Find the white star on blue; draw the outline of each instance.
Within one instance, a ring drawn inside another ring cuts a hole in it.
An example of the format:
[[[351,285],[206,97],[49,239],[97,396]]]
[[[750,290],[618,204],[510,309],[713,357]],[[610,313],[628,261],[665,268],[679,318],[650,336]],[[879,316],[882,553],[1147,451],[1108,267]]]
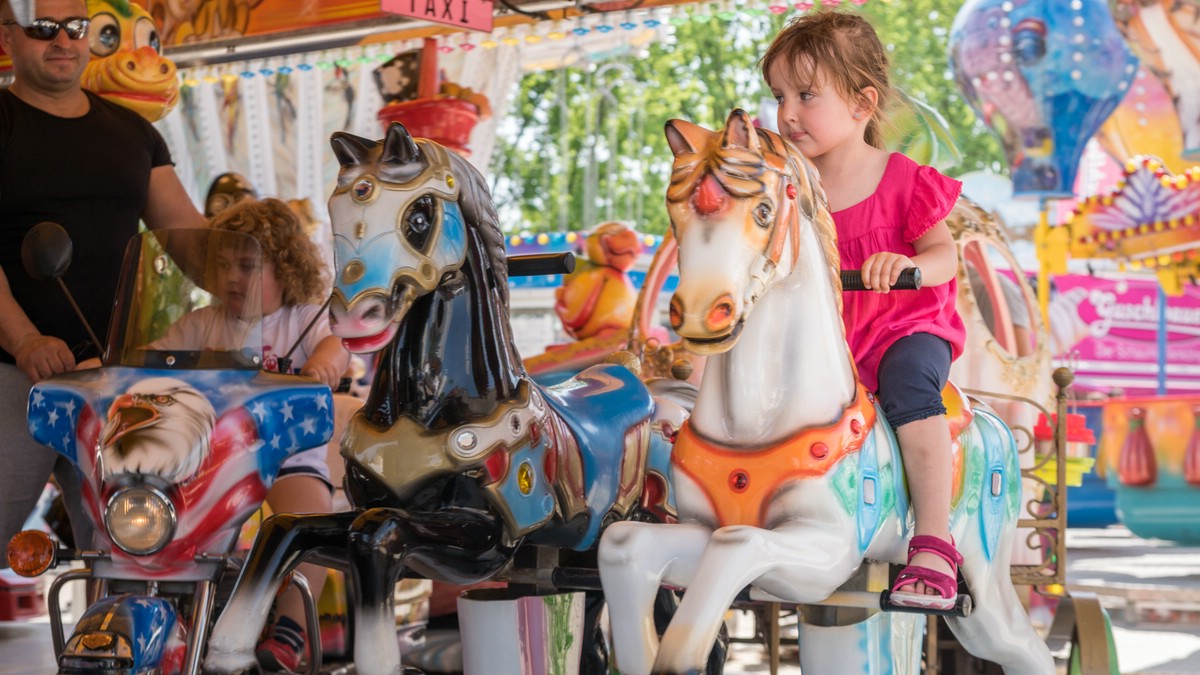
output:
[[[251,414],[260,422],[264,420],[268,413],[264,405],[261,401],[257,401],[251,409]]]
[[[260,475],[265,479],[273,476],[286,458],[302,450],[325,445],[332,436],[333,428],[332,401],[329,389],[323,385],[298,383],[297,386],[263,393],[244,403],[248,411],[264,410],[263,419],[256,419],[259,437],[266,441],[258,454]]]

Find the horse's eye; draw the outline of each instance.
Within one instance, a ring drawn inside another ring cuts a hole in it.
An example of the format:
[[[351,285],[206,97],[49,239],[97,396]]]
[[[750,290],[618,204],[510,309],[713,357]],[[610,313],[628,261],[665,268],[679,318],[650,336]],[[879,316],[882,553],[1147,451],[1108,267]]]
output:
[[[417,199],[409,208],[402,221],[402,232],[412,249],[423,252],[429,240],[435,215],[436,206],[434,200],[431,196],[424,196]]]
[[[772,211],[770,203],[763,202],[756,206],[753,213],[756,223],[761,227],[765,228],[769,226]]]

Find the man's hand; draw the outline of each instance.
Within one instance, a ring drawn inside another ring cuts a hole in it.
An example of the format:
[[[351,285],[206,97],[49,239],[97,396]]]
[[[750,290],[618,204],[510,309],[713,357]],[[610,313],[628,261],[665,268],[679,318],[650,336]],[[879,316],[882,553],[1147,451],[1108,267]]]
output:
[[[76,364],[74,356],[64,341],[57,338],[38,334],[29,337],[21,341],[14,355],[17,367],[22,370],[33,383],[57,374],[73,370]]]

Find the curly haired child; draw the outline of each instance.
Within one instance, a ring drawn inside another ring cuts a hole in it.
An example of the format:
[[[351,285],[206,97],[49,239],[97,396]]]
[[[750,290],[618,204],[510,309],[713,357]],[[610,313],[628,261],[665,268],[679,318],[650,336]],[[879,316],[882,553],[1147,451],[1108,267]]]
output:
[[[319,318],[306,337],[296,344],[304,330],[319,312],[328,287],[320,252],[304,230],[294,211],[280,199],[243,200],[217,214],[212,227],[252,235],[258,239],[262,252],[262,340],[264,369],[276,371],[280,360],[295,343],[290,370],[319,381],[336,390],[351,357],[330,330],[328,321]],[[322,513],[331,511],[332,486],[324,446],[297,453],[284,462],[266,500],[275,513]],[[267,669],[296,671],[304,649],[303,606],[298,592],[289,592],[277,599],[278,619],[258,649],[259,662]],[[299,569],[315,595],[319,596],[326,572],[323,567],[303,563]]]
[[[152,347],[158,349],[236,350],[247,344],[256,344],[261,333],[263,368],[279,372],[280,361],[294,346],[287,371],[301,374],[336,389],[351,357],[331,331],[327,319],[321,316],[321,300],[328,288],[321,253],[304,230],[295,212],[281,200],[246,197],[218,212],[212,223],[212,228],[254,236],[260,250],[245,250],[239,239],[229,238],[213,258],[217,302],[178,319]],[[298,452],[285,460],[265,499],[274,513],[326,513],[332,511],[332,492],[326,445]],[[257,650],[260,662],[266,669],[295,671],[305,650],[304,611],[301,595],[294,590],[284,593],[275,603],[278,618]],[[315,596],[319,596],[326,574],[325,568],[304,563],[297,569],[305,578]]]

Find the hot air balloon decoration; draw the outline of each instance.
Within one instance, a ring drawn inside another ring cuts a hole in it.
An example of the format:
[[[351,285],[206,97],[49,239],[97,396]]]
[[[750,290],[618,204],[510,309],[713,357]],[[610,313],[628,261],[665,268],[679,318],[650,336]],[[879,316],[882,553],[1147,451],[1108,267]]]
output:
[[[1200,0],[1112,0],[1112,13],[1120,30],[1151,73],[1160,79],[1170,93],[1182,132],[1183,155],[1189,160],[1200,160],[1200,23]]]
[[[1137,59],[1122,38],[1104,0],[968,0],[955,18],[950,37],[950,63],[963,94],[985,123],[1000,136],[1012,174],[1015,197],[1067,198],[1072,196],[1078,163],[1087,142],[1122,100],[1137,70]]]

